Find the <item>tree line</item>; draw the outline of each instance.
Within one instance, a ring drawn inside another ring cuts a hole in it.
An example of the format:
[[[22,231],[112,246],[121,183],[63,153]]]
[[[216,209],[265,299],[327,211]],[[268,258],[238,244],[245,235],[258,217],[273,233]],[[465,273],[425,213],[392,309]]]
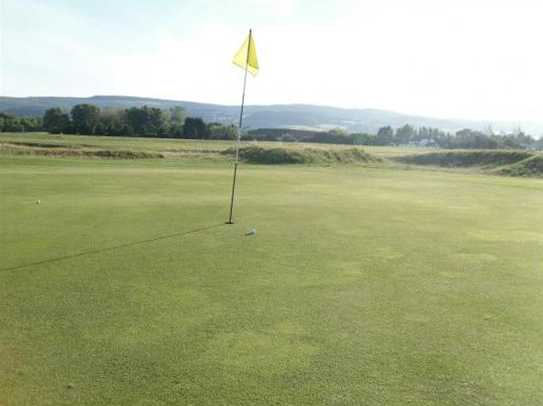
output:
[[[520,129],[514,132],[507,134],[496,134],[490,129],[486,132],[476,130],[466,129],[459,130],[454,133],[447,132],[434,128],[424,127],[416,128],[409,125],[405,125],[395,130],[388,126],[380,128],[374,140],[379,145],[414,145],[431,146],[448,149],[523,149],[537,147],[537,140],[521,131]]]
[[[171,138],[212,139],[233,139],[236,134],[236,128],[231,125],[224,125],[220,123],[205,123],[201,118],[193,117],[188,117],[182,107],[176,107],[166,110],[147,106],[124,109],[112,108],[101,109],[93,104],[80,104],[73,107],[69,114],[59,108],[51,108],[46,111],[43,118],[43,129],[55,134],[62,133],[86,135],[123,136],[131,136]]]
[[[207,123],[200,118],[187,116],[186,111],[179,106],[165,110],[155,107],[107,108],[103,109],[91,104],[78,104],[68,112],[58,108],[47,109],[43,117],[17,117],[4,113],[0,113],[0,132],[17,132],[46,131],[56,134],[62,133],[69,134],[115,136],[133,136],[171,138],[206,139],[234,139],[237,133],[236,127],[215,122]],[[508,149],[543,148],[543,139],[537,140],[519,130],[509,134],[495,135],[490,129],[486,132],[466,129],[451,133],[434,128],[405,125],[396,129],[389,126],[380,128],[376,134],[360,133],[348,133],[339,128],[326,131],[314,131],[294,129],[264,129],[250,130],[241,135],[243,140],[323,143],[355,145],[375,145],[379,146],[410,145],[456,149]]]
[[[380,128],[376,134],[360,133],[347,133],[339,128],[325,132],[317,131],[282,129],[262,129],[252,130],[242,136],[243,140],[255,140],[293,142],[314,142],[353,145],[396,146],[417,146],[436,147],[448,149],[512,149],[543,148],[543,140],[537,140],[521,131],[517,131],[511,134],[499,135],[494,134],[490,131],[486,133],[469,129],[465,129],[452,133],[447,132],[434,128],[424,127],[416,128],[409,125],[405,125],[397,129],[388,126]]]
[[[41,117],[18,117],[8,114],[0,112],[0,132],[26,132],[39,131],[43,130],[43,125]]]

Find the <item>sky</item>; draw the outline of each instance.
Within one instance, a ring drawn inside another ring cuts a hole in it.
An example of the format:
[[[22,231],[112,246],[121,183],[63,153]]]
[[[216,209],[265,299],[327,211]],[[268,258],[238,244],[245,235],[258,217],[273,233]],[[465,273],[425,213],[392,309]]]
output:
[[[409,0],[327,0],[202,0],[198,1],[150,0],[0,0],[0,96],[61,96],[126,95],[235,105],[240,103],[243,72],[230,62],[247,34],[249,27],[253,29],[260,67],[258,75],[248,81],[246,103],[251,104],[307,103],[352,108],[374,108],[434,117],[496,120],[543,121],[543,23],[543,2],[524,0]]]

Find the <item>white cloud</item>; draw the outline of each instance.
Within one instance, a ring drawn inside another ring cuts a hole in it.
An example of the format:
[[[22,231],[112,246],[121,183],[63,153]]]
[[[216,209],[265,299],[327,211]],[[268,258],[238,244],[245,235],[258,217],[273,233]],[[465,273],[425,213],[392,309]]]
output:
[[[4,7],[1,92],[7,95],[58,95],[125,94],[235,104],[240,98],[241,72],[230,64],[231,58],[251,25],[254,29],[261,70],[259,76],[248,84],[248,102],[265,104],[298,102],[356,107],[373,107],[435,116],[501,119],[541,119],[543,112],[539,99],[543,86],[540,75],[543,70],[543,57],[539,51],[543,28],[539,22],[543,6],[534,1],[431,1],[427,0],[339,1],[241,0],[235,3],[205,1],[140,3],[130,2],[97,11],[89,4],[84,12],[59,0],[49,3],[26,0],[3,0]]]

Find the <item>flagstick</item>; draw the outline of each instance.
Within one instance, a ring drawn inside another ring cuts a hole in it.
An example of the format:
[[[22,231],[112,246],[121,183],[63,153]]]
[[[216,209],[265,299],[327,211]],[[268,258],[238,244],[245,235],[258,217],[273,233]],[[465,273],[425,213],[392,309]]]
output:
[[[248,41],[247,54],[244,76],[243,85],[242,99],[241,104],[239,121],[236,144],[235,149],[235,157],[232,187],[230,205],[229,215],[229,219],[225,224],[234,224],[232,219],[233,213],[233,208],[235,193],[236,182],[238,165],[239,165],[239,149],[240,143],[243,118],[244,103],[247,77],[251,43],[252,31],[250,28]]]

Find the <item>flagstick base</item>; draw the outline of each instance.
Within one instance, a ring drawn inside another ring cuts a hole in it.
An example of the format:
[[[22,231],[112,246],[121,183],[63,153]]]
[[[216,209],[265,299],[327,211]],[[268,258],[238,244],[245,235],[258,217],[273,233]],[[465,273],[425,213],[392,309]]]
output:
[[[228,221],[226,222],[224,223],[226,224],[230,224],[228,225],[236,224],[232,221]]]

